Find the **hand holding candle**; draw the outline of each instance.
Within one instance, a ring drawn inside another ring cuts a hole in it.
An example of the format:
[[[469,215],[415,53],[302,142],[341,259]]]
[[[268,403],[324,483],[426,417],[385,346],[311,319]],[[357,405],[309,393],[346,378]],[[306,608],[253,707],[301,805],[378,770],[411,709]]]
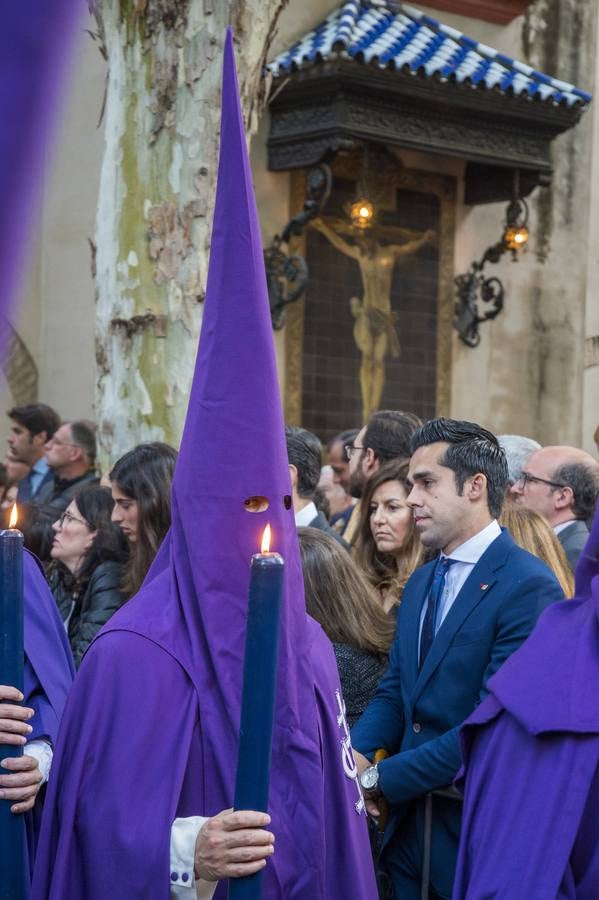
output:
[[[246,634],[239,752],[234,803],[236,809],[267,812],[273,725],[274,720],[278,653],[283,586],[284,560],[279,554],[270,551],[270,526],[266,525],[261,553],[252,556]],[[261,872],[229,882],[229,900],[259,900],[261,893]]]

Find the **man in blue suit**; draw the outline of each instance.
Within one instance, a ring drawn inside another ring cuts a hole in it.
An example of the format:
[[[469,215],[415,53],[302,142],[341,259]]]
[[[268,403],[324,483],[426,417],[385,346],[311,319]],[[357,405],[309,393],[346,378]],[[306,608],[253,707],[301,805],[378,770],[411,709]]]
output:
[[[412,489],[407,499],[425,547],[441,551],[437,559],[417,570],[406,585],[398,617],[398,632],[392,649],[389,668],[374,698],[351,733],[368,810],[378,816],[378,800],[383,796],[392,807],[385,834],[382,860],[391,877],[396,900],[420,900],[425,796],[430,792],[450,785],[460,768],[459,727],[486,695],[486,682],[529,635],[543,607],[564,597],[557,581],[545,564],[519,547],[497,523],[508,481],[507,460],[494,435],[475,424],[438,418],[426,423],[413,435],[409,479]],[[430,898],[451,899],[460,830],[461,803],[451,798],[433,797]],[[375,767],[371,761],[377,749],[384,748],[390,755]]]

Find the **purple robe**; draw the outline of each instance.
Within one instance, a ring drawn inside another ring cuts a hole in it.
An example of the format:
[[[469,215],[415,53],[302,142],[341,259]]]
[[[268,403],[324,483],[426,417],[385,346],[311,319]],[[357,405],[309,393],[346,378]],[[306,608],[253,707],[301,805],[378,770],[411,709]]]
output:
[[[464,765],[458,785],[465,788],[463,824],[454,893],[455,900],[520,900],[596,900],[599,893],[599,513],[576,573],[576,598],[548,607],[529,639],[489,682],[489,696],[464,725],[462,735]]]
[[[33,555],[24,551],[24,637],[25,641],[24,698],[23,704],[34,709],[34,716],[30,722],[33,729],[27,740],[45,739],[54,747],[57,740],[60,721],[74,674],[74,666],[70,648],[64,626],[40,565]],[[27,840],[27,863],[31,874],[40,826],[44,792],[42,788],[33,810],[25,816]]]
[[[28,740],[46,738],[54,745],[57,739],[59,726],[68,693],[74,677],[74,667],[71,650],[63,623],[39,562],[30,552],[24,550],[24,593],[25,705],[31,705],[36,711],[31,723],[33,730]]]
[[[141,589],[107,624],[85,655],[67,706],[52,773],[34,883],[35,900],[84,897],[88,900],[167,900],[169,893],[169,846],[172,821],[178,816],[213,815],[232,805],[238,745],[250,561],[267,521],[273,527],[273,548],[286,559],[269,803],[277,847],[263,874],[263,900],[329,900],[344,897],[377,898],[362,801],[346,726],[333,649],[319,627],[306,615],[263,261],[244,130],[238,98],[231,34],[225,47],[219,174],[206,303],[195,374],[173,488],[172,527]],[[243,501],[258,495],[269,499],[267,512],[249,513]],[[218,886],[216,897],[226,897],[226,883]]]

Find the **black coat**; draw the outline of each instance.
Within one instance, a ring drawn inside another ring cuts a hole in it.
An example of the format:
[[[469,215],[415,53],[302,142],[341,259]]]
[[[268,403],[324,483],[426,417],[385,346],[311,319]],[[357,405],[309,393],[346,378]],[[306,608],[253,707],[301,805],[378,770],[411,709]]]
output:
[[[309,523],[309,527],[323,531],[339,543],[344,549],[349,550],[350,548],[346,541],[342,538],[340,534],[332,528],[322,511],[318,511],[317,516]]]
[[[79,597],[66,587],[61,573],[57,571],[50,577],[50,585],[63,620],[68,620],[67,631],[77,669],[84,653],[98,631],[122,605],[126,598],[121,588],[124,572],[124,564],[114,561],[107,561],[99,564],[92,574],[83,591]]]
[[[34,503],[41,508],[52,519],[58,518],[67,507],[77,493],[87,487],[98,485],[100,480],[95,469],[91,469],[82,475],[73,479],[59,479],[54,475],[50,481],[44,481],[34,499]]]
[[[375,694],[379,683],[387,666],[387,657],[368,652],[345,643],[333,642],[333,646],[340,678],[343,696],[346,704],[346,716],[349,727],[353,727],[364,711]]]

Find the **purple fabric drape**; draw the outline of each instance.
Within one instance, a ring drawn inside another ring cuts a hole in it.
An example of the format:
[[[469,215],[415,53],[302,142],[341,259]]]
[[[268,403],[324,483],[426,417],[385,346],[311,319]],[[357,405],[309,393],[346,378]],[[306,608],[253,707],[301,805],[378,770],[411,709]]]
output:
[[[85,8],[82,0],[29,0],[25,3],[3,3],[0,36],[0,195],[2,202],[2,214],[0,218],[0,321],[9,317],[19,285],[27,239],[41,189],[52,123],[78,16]]]
[[[465,789],[464,813],[454,900],[485,900],[489,898],[534,898],[540,900],[595,900],[599,891],[599,689],[599,512],[576,570],[576,598],[548,607],[528,640],[489,682],[490,694],[464,725],[462,736],[464,767],[458,783]]]

